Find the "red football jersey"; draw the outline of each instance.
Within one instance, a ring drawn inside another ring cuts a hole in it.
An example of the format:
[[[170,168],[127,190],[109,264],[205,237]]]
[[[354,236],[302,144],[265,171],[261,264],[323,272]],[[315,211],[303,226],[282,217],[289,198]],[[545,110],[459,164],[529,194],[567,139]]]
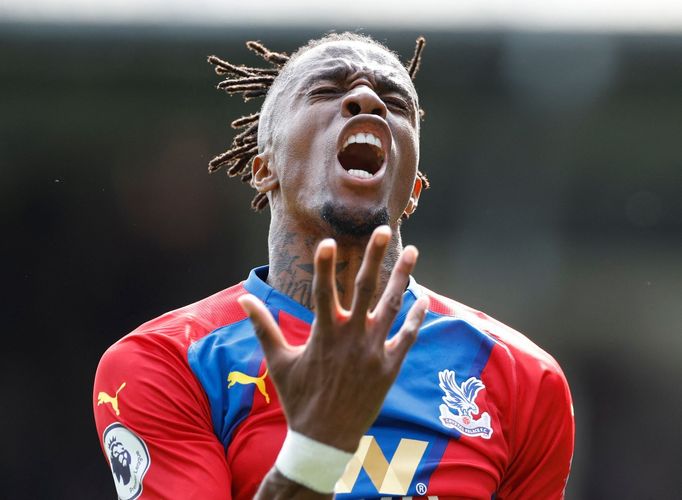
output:
[[[396,334],[413,302],[421,295],[429,296],[430,307],[415,343],[373,426],[368,431],[335,489],[338,498],[410,497],[415,498],[562,499],[573,450],[574,424],[570,393],[564,376],[554,359],[521,334],[475,310],[422,288],[412,280],[404,296],[404,304],[388,337]],[[263,354],[250,323],[235,299],[250,292],[266,303],[290,344],[301,345],[308,339],[313,313],[266,284],[267,267],[255,269],[246,281],[196,303],[164,315],[143,325],[112,346],[102,357],[94,384],[94,410],[98,433],[120,498],[251,499],[266,472],[272,467],[287,431],[276,391],[267,375]]]

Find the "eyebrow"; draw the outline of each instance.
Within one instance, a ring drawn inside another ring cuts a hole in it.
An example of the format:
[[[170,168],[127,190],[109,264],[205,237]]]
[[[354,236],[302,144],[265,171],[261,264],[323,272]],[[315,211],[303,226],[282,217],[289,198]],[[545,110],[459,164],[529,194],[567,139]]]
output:
[[[345,80],[352,71],[352,69],[346,65],[338,64],[337,65],[323,68],[305,79],[302,85],[304,88],[308,88],[321,81],[340,81]]]
[[[395,92],[399,94],[403,97],[411,101],[416,101],[415,97],[411,91],[406,87],[402,85],[395,80],[380,74],[375,76],[376,82],[379,89],[391,92]]]

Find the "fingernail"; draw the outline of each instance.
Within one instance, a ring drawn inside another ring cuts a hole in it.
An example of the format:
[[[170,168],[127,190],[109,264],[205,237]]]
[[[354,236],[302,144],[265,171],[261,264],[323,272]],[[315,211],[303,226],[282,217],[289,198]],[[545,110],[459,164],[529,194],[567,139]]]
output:
[[[237,298],[237,302],[247,315],[250,313],[250,306],[248,298],[247,299],[248,295],[244,295]]]
[[[333,252],[334,240],[330,239],[326,239],[320,242],[319,249],[319,256],[324,259],[331,258]]]
[[[418,250],[413,246],[409,246],[405,248],[404,253],[404,258],[406,262],[407,263],[411,265],[415,264],[416,261],[418,256]]]
[[[375,237],[375,242],[380,245],[385,245],[389,241],[391,234],[390,228],[387,226],[380,226],[377,230]]]

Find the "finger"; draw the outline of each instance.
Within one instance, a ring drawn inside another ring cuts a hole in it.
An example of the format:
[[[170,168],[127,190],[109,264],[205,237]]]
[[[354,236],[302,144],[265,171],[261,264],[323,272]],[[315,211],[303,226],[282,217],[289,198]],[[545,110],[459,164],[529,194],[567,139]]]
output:
[[[424,297],[420,297],[413,305],[408,313],[404,323],[399,332],[391,339],[385,343],[387,355],[393,361],[395,370],[398,371],[407,353],[416,340],[419,329],[424,319],[428,305],[428,299]]]
[[[385,251],[392,232],[388,226],[379,226],[373,233],[367,246],[364,254],[363,261],[355,281],[355,286],[353,300],[351,308],[351,317],[356,320],[365,321],[368,309],[377,287],[378,274],[382,264]]]
[[[332,323],[338,303],[335,281],[336,242],[332,239],[326,239],[320,242],[316,251],[314,260],[315,270],[313,280],[313,293],[315,304],[315,310],[316,320],[323,325],[328,325]]]
[[[410,245],[403,250],[395,266],[392,271],[391,276],[385,290],[374,311],[375,323],[379,331],[388,331],[396,316],[402,306],[404,293],[409,281],[409,278],[416,264],[418,256],[418,252],[416,248]]]
[[[249,317],[254,327],[255,333],[263,349],[266,359],[269,364],[275,362],[279,354],[284,350],[290,347],[272,315],[263,302],[253,295],[248,294],[240,297],[237,300],[241,307]]]

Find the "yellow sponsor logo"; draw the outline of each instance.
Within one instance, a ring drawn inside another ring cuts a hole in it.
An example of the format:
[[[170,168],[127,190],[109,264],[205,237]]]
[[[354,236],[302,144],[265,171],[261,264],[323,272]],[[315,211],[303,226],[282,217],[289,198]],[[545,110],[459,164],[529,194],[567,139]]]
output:
[[[429,443],[425,441],[402,438],[390,462],[386,458],[373,436],[363,436],[357,451],[349,463],[343,475],[336,485],[334,493],[350,493],[354,487],[361,469],[365,470],[378,493],[389,495],[405,495],[413,479],[419,464]]]
[[[98,393],[98,400],[97,405],[99,406],[103,404],[110,404],[112,407],[116,415],[119,416],[120,414],[118,400],[118,395],[121,390],[126,386],[126,382],[123,382],[116,392],[114,397],[110,396],[107,392],[102,391]]]
[[[253,377],[238,371],[231,371],[228,375],[227,379],[228,383],[228,389],[229,389],[238,383],[244,385],[255,384],[260,393],[264,396],[266,403],[271,402],[265,386],[265,379],[268,373],[267,367],[263,375],[259,377]]]

